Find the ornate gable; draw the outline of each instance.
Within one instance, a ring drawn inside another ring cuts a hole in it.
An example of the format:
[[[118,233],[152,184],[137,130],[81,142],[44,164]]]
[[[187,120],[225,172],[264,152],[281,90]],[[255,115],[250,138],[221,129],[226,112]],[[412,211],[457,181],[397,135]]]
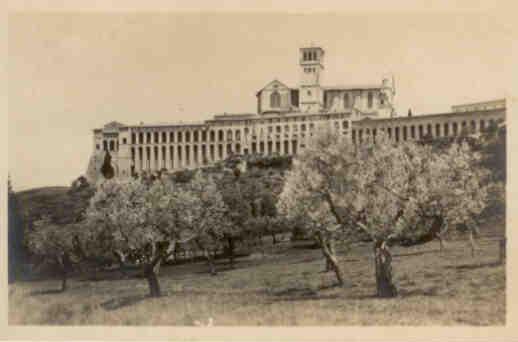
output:
[[[123,127],[127,126],[121,123],[116,121],[112,121],[105,125],[104,126],[103,128],[106,130],[115,130],[122,127]]]
[[[267,84],[266,86],[259,90],[257,94],[260,94],[262,91],[267,90],[273,91],[274,90],[287,89],[291,89],[283,83],[275,79]]]

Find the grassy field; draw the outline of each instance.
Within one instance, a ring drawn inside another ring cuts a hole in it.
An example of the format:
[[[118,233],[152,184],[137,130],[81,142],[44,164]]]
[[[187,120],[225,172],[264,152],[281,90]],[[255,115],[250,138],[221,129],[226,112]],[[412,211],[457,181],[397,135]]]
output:
[[[225,259],[218,261],[219,274],[215,277],[208,274],[205,262],[162,267],[159,279],[165,296],[155,299],[147,298],[148,290],[146,280],[137,278],[121,279],[116,271],[106,274],[97,281],[73,279],[67,293],[56,293],[60,283],[56,279],[14,283],[9,286],[9,324],[128,325],[194,325],[196,321],[206,322],[211,317],[216,325],[269,325],[280,326],[305,325],[505,325],[505,266],[497,265],[498,253],[498,241],[494,238],[486,237],[478,241],[479,249],[476,256],[472,259],[467,240],[448,241],[447,251],[439,252],[438,241],[408,248],[394,248],[393,268],[400,295],[393,299],[379,299],[375,297],[375,283],[370,245],[361,243],[353,246],[347,254],[339,250],[339,261],[348,283],[342,288],[334,287],[335,279],[333,273],[323,273],[324,263],[320,249],[295,248],[287,241],[268,249],[265,254],[257,253],[238,259],[235,269],[228,269]]]

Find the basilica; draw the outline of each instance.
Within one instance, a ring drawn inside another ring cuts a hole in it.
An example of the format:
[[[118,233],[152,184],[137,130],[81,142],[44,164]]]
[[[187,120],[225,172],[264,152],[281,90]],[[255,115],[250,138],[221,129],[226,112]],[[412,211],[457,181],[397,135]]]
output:
[[[111,122],[93,131],[93,151],[86,175],[91,182],[95,180],[106,154],[110,154],[115,176],[127,177],[144,172],[173,171],[207,166],[233,155],[295,155],[304,149],[319,128],[329,128],[337,131],[343,138],[352,143],[378,131],[385,131],[394,141],[459,135],[463,130],[474,134],[500,119],[505,119],[505,100],[497,100],[453,106],[449,113],[411,115],[397,116],[393,103],[396,92],[393,76],[380,77],[380,84],[348,85],[322,85],[325,51],[320,47],[306,47],[299,50],[299,64],[300,81],[298,87],[289,87],[280,80],[272,80],[256,93],[257,101],[257,113],[222,114],[200,123],[181,123],[128,125],[117,122]]]

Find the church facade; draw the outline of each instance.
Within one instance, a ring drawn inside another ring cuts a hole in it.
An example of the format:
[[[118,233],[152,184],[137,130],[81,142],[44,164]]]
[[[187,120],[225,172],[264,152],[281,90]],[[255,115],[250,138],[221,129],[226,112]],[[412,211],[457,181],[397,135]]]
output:
[[[426,136],[441,137],[460,134],[464,129],[473,134],[489,126],[492,120],[505,119],[505,99],[479,103],[453,106],[450,113],[409,116],[397,116],[393,105],[395,90],[393,77],[383,77],[379,84],[327,86],[322,83],[324,71],[324,50],[319,47],[306,47],[299,50],[300,85],[293,88],[278,80],[272,80],[256,93],[257,113],[214,115],[212,119],[199,123],[183,123],[126,125],[115,121],[93,131],[93,152],[86,176],[92,180],[102,164],[105,154],[109,151],[116,177],[127,177],[144,172],[171,171],[203,167],[222,160],[233,154],[294,155],[303,150],[319,128],[329,128],[338,131],[343,138],[353,143],[368,135],[383,131],[397,141],[422,138]]]

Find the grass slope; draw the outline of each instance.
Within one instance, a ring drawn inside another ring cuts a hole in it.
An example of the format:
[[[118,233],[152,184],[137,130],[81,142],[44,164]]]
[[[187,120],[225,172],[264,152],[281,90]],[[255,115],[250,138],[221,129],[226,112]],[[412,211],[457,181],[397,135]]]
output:
[[[31,223],[45,215],[50,216],[57,224],[65,224],[75,222],[87,206],[91,197],[94,193],[94,189],[89,187],[83,188],[77,188],[73,189],[69,187],[43,187],[15,193],[15,197],[19,211],[27,225],[31,226]]]
[[[370,244],[355,244],[347,254],[339,248],[339,260],[347,280],[346,288],[336,288],[333,273],[322,273],[324,262],[320,250],[295,248],[286,242],[271,247],[265,254],[255,253],[248,257],[239,259],[235,269],[227,269],[224,259],[219,262],[220,273],[216,276],[209,276],[204,262],[162,267],[160,279],[165,296],[153,300],[147,297],[148,289],[144,279],[120,279],[116,271],[106,274],[104,280],[95,281],[75,279],[70,282],[70,290],[65,293],[54,293],[59,286],[58,281],[21,282],[9,285],[9,324],[132,325],[193,325],[196,320],[205,322],[212,316],[215,325],[273,325],[277,326],[302,325],[505,325],[505,266],[497,265],[498,251],[498,239],[485,237],[479,241],[478,254],[472,259],[466,239],[448,241],[447,250],[439,253],[437,241],[408,248],[395,248],[393,266],[400,294],[396,299],[380,299],[375,297],[375,284]]]

